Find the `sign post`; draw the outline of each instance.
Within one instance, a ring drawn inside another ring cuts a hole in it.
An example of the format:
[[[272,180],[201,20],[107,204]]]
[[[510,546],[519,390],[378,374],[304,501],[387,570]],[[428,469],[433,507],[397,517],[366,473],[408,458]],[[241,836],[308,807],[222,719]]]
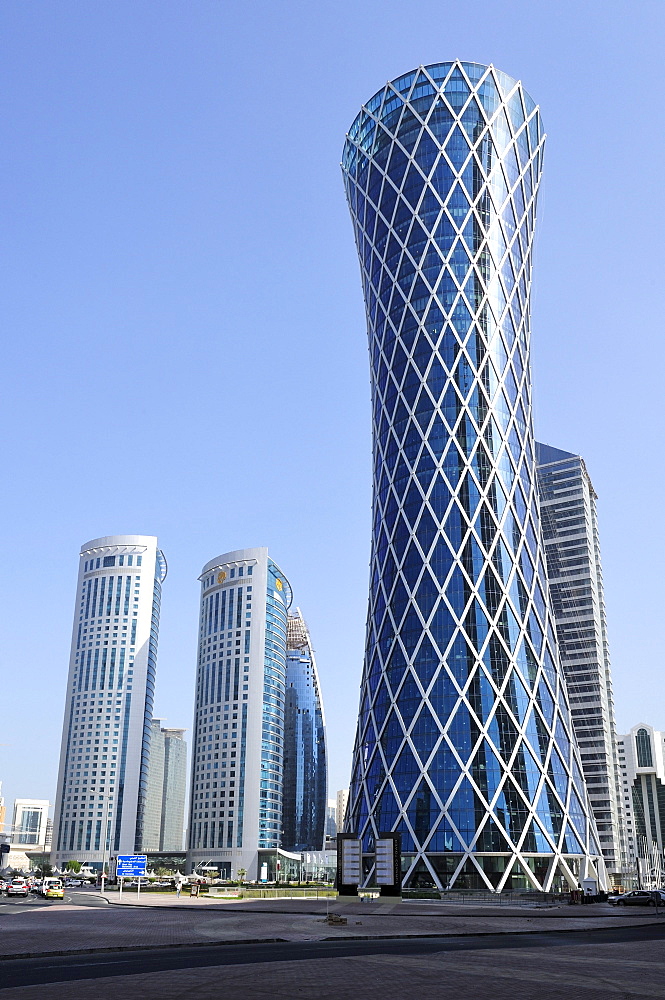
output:
[[[337,887],[338,895],[356,895],[358,886],[362,880],[362,858],[361,841],[352,834],[337,834]]]
[[[123,877],[128,876],[136,877],[138,881],[137,902],[140,896],[141,877],[145,877],[147,868],[147,855],[118,855],[116,865],[116,876],[120,881],[120,901],[122,896]]]
[[[381,832],[375,843],[375,877],[376,885],[380,888],[382,896],[400,896],[402,879],[401,868],[401,833],[385,833]]]

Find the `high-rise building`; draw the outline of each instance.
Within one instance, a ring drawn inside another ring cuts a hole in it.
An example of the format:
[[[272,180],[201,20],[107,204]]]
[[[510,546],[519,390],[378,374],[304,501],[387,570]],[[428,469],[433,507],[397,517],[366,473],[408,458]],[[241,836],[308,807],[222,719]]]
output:
[[[53,850],[54,865],[60,867],[69,860],[79,860],[100,868],[104,858],[120,853],[131,854],[141,850],[147,785],[161,595],[161,586],[167,574],[166,562],[154,536],[120,535],[94,539],[81,548],[54,821]]]
[[[346,830],[362,837],[366,882],[372,880],[374,839],[383,831],[401,832],[405,884],[505,889],[577,886],[581,876],[606,881],[574,738],[550,610],[537,503],[529,357],[529,298],[536,199],[545,138],[538,108],[519,82],[490,66],[458,61],[423,66],[388,83],[369,100],[350,127],[343,155],[343,171],[360,261],[369,335],[373,414],[373,524],[367,640]]]
[[[5,818],[6,810],[4,797],[2,795],[2,781],[0,781],[0,834],[4,833],[5,827]],[[0,862],[3,860],[0,858]]]
[[[326,813],[325,834],[326,838],[334,838],[337,833],[337,822],[336,799],[328,799]]]
[[[324,712],[319,679],[309,631],[299,608],[287,620],[287,646],[284,737],[283,829],[282,847],[294,851],[320,851],[324,847],[327,794],[327,761]]]
[[[192,761],[188,859],[189,868],[205,865],[228,877],[244,868],[249,879],[259,878],[259,853],[279,850],[282,836],[282,815],[287,614],[292,598],[290,585],[281,570],[269,556],[267,547],[231,551],[206,563],[201,574],[201,602]]]
[[[620,874],[626,862],[625,832],[616,734],[596,503],[597,498],[584,461],[580,456],[538,443],[536,449],[539,500],[550,591],[560,658],[566,679],[573,726],[580,751],[583,772],[596,822],[601,850],[609,873]]]
[[[623,806],[626,816],[628,861],[633,866],[637,857],[645,862],[656,854],[662,860],[665,847],[665,732],[658,731],[648,724],[640,723],[632,728],[629,733],[618,737],[619,764],[621,772]],[[663,881],[659,881],[654,888],[659,887]]]
[[[149,764],[142,850],[146,852],[182,851],[183,841],[187,769],[187,745],[184,738],[185,729],[163,728],[159,719],[152,718]]]
[[[29,849],[45,848],[47,836],[49,801],[37,799],[15,799],[11,832],[11,842],[13,846]]]
[[[344,828],[345,818],[348,803],[349,793],[349,789],[345,788],[337,791],[336,796],[336,813],[337,831],[342,832]]]

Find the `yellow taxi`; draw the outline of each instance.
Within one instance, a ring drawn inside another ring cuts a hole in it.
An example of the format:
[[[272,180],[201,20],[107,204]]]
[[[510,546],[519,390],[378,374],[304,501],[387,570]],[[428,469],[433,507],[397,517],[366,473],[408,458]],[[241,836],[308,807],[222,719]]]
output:
[[[57,899],[64,899],[64,887],[62,881],[58,879],[44,879],[41,891],[41,893],[44,898]]]

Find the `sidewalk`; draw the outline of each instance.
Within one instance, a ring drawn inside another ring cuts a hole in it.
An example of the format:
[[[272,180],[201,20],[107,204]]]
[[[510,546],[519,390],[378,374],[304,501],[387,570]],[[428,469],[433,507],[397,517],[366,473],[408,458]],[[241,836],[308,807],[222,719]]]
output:
[[[616,910],[605,904],[580,907],[516,908],[392,900],[364,902],[354,899],[331,900],[328,910],[347,919],[347,924],[334,926],[326,923],[326,900],[286,900],[224,901],[152,896],[149,901],[126,900],[110,902],[106,907],[88,907],[65,903],[46,906],[17,906],[0,914],[0,956],[11,957],[148,948],[170,948],[195,944],[207,944],[348,939],[497,935],[595,930],[644,924],[662,924],[665,931],[665,916],[644,911]]]

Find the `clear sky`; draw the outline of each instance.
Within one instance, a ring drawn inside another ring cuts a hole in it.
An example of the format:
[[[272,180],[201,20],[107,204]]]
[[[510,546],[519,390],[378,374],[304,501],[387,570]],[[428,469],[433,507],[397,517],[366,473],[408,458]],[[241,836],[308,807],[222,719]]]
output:
[[[92,537],[118,533],[156,533],[170,563],[163,605],[155,713],[191,731],[200,567],[226,550],[266,544],[288,577],[313,635],[327,712],[331,793],[348,782],[363,653],[370,529],[370,413],[365,327],[358,268],[338,164],[345,133],[360,107],[385,81],[424,63],[456,58],[492,63],[523,82],[542,109],[548,140],[536,242],[533,323],[536,434],[542,441],[584,455],[597,491],[618,727],[621,731],[641,720],[665,729],[662,583],[665,542],[658,518],[663,500],[663,172],[662,52],[665,6],[661,1],[343,0],[325,4],[308,0],[4,0],[0,7],[2,121],[0,138],[3,481],[0,490],[0,678],[0,778],[5,796],[54,797],[79,547]]]

